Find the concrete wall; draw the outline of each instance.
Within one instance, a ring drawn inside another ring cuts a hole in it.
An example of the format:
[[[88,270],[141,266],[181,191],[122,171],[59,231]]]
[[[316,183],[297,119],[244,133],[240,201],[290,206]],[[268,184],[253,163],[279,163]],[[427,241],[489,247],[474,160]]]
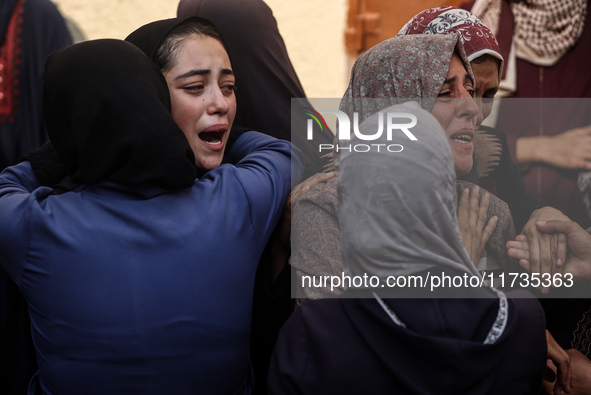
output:
[[[345,29],[347,4],[346,0],[265,0],[273,11],[290,56],[308,97],[341,97],[348,81],[348,73],[343,34]],[[72,21],[80,30],[86,39],[109,38],[125,38],[131,31],[144,24],[152,21],[176,16],[178,0],[52,0],[58,7],[64,16]]]

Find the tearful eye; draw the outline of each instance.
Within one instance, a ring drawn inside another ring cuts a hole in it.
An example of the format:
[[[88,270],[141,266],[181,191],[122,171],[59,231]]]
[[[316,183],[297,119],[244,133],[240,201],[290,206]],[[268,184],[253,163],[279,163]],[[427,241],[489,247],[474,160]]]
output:
[[[204,88],[204,86],[202,85],[195,85],[191,86],[187,86],[182,88],[184,91],[191,93],[197,93],[201,92]]]
[[[437,100],[443,102],[447,102],[451,100],[451,93],[450,91],[446,91],[444,92],[440,92],[437,97]]]
[[[225,93],[230,94],[235,93],[237,90],[237,86],[233,84],[232,85],[228,85],[224,86],[221,88]]]

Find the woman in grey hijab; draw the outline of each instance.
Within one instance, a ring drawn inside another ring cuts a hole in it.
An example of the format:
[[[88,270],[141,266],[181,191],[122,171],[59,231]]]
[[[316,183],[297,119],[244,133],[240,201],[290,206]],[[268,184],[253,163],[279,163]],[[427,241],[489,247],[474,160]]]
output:
[[[449,287],[446,299],[436,299],[427,287],[417,295],[417,287],[404,287],[401,282],[412,277],[424,279],[450,277],[455,285],[458,278],[479,278],[467,254],[457,229],[455,179],[453,159],[446,136],[438,121],[415,102],[408,102],[381,111],[413,114],[418,121],[411,131],[418,140],[406,142],[401,152],[373,149],[367,152],[348,152],[341,155],[339,187],[341,238],[345,271],[359,289],[349,288],[344,294],[345,298],[315,300],[302,303],[283,328],[276,347],[269,374],[270,394],[369,393],[374,394],[538,394],[546,362],[546,344],[543,312],[538,302],[531,298],[508,299],[504,294],[487,287]],[[376,131],[381,113],[370,116],[359,128],[363,132]],[[392,142],[383,138],[374,142],[386,146]],[[399,299],[397,295],[422,297],[414,299]],[[358,281],[365,276],[370,286]],[[352,139],[351,144],[364,142]]]
[[[445,35],[415,35],[391,38],[373,47],[358,59],[353,68],[349,85],[339,107],[352,121],[357,113],[360,123],[372,114],[393,104],[409,101],[417,102],[424,109],[434,114],[445,130],[453,153],[456,176],[464,175],[472,165],[472,141],[476,116],[478,110],[467,89],[472,89],[473,76],[457,34]],[[339,286],[334,288],[302,286],[302,277],[308,275],[339,275],[342,271],[342,266],[337,215],[338,199],[336,195],[337,180],[333,179],[310,190],[295,206],[292,219],[292,252],[290,263],[296,270],[298,281],[295,294],[299,298],[314,298],[330,296],[342,292],[344,287]],[[509,260],[506,254],[505,243],[515,237],[513,222],[507,204],[491,195],[488,210],[480,211],[487,224],[497,216],[496,228],[482,225],[480,229],[492,232],[491,238],[476,239],[477,248],[465,237],[477,234],[471,230],[461,233],[473,263],[485,263],[477,269],[490,269],[507,268],[516,263]],[[465,202],[469,196],[465,190],[473,184],[458,181],[455,186]],[[472,194],[477,214],[480,195],[486,199],[486,193],[481,189]],[[459,213],[465,225],[465,203]],[[486,260],[480,259],[486,243]],[[430,192],[425,189],[419,197]]]

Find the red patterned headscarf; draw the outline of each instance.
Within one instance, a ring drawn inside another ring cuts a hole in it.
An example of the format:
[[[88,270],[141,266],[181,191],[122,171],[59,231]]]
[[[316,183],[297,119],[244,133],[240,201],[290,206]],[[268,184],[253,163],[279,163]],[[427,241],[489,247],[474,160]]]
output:
[[[458,8],[449,6],[432,8],[422,11],[411,19],[399,32],[397,36],[416,34],[444,34],[457,33],[461,38],[467,57],[470,62],[483,55],[487,54],[501,60],[501,71],[503,59],[500,48],[491,30],[479,19],[473,14],[465,10]]]

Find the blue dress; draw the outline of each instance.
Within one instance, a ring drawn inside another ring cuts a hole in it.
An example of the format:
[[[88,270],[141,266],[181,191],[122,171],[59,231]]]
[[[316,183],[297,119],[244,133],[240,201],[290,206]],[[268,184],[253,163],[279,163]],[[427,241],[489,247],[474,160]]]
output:
[[[130,188],[107,181],[79,187],[76,191],[54,196],[50,188],[39,187],[27,161],[7,169],[0,176],[0,264],[17,284],[28,302],[39,364],[38,385],[46,394],[107,394],[130,393],[153,394],[222,394],[245,393],[250,384],[249,339],[254,278],[259,258],[275,227],[290,191],[291,144],[256,132],[246,132],[236,142],[228,154],[238,160],[237,165],[224,164],[196,181],[192,187],[172,192],[151,186]]]

